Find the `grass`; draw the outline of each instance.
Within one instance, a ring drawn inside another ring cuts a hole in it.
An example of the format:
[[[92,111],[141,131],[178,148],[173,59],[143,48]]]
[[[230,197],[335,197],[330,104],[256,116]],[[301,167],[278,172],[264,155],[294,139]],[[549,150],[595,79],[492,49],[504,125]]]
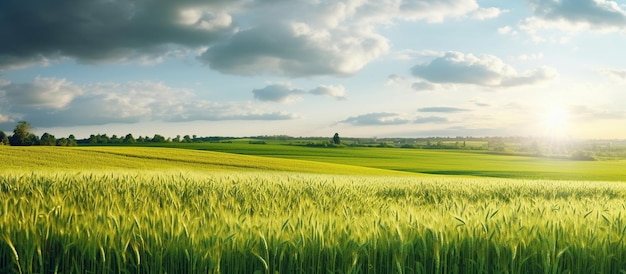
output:
[[[615,273],[626,268],[626,243],[624,239],[626,186],[620,184],[514,180],[393,177],[254,172],[232,173],[227,172],[171,174],[168,173],[118,172],[81,172],[24,174],[20,172],[4,173],[0,179],[0,271],[4,273],[60,272],[65,273],[124,273],[128,272],[181,273],[491,273]]]
[[[620,182],[532,180],[454,176],[418,176],[414,173],[320,162],[168,148],[126,147],[85,147],[71,148],[49,147],[0,147],[0,156],[5,164],[0,170],[0,273],[618,273],[626,271],[626,185]],[[340,159],[342,149],[312,150],[318,156]],[[361,150],[373,159],[384,157],[386,150]],[[524,164],[527,158],[496,158],[504,166],[515,166],[508,161],[519,159]],[[398,154],[385,155],[391,163],[400,163]],[[281,147],[277,154],[295,152]],[[439,155],[434,153],[421,155],[422,159]],[[476,160],[486,155],[468,154]],[[353,165],[358,158],[343,160]]]
[[[182,143],[152,144],[156,146],[170,146],[187,149],[214,151],[288,159],[293,159],[333,163],[425,174],[457,175],[487,177],[530,179],[575,180],[626,181],[626,160],[589,161],[577,161],[524,156],[490,154],[483,152],[464,151],[454,150],[431,150],[415,149],[346,147],[342,148],[323,148],[287,145],[276,143],[270,143],[263,145],[258,145],[241,142],[231,143]]]
[[[0,146],[0,156],[3,160],[3,169],[8,170],[129,170],[156,171],[178,171],[182,170],[201,171],[248,171],[252,170],[281,171],[334,174],[359,174],[398,175],[404,173],[394,171],[349,165],[345,165],[301,160],[290,160],[274,158],[205,151],[185,150],[170,148],[122,147],[115,146],[109,147],[18,147]]]

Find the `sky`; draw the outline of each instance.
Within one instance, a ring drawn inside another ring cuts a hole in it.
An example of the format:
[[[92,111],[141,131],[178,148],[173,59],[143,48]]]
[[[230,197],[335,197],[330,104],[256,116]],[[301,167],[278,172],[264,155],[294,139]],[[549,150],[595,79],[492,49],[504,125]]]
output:
[[[257,136],[261,135],[332,136],[336,132],[345,137],[516,136],[609,139],[626,139],[626,20],[626,2],[602,0],[527,0],[523,1],[479,0],[59,0],[4,0],[0,4],[0,130],[11,133],[18,121],[28,121],[39,135],[45,131],[58,137],[74,134],[80,139],[93,134],[140,135]]]

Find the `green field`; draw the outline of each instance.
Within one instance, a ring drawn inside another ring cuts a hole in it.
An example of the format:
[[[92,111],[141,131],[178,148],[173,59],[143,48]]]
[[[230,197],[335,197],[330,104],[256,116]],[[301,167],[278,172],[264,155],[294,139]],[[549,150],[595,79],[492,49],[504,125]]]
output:
[[[238,142],[226,143],[177,143],[155,144],[151,146],[168,146],[185,149],[214,151],[279,158],[308,160],[313,161],[351,165],[424,174],[459,175],[505,178],[565,180],[587,180],[626,181],[626,160],[578,161],[525,156],[507,155],[500,155],[483,151],[451,150],[435,150],[388,148],[367,148],[363,147],[323,148],[289,145],[278,143],[270,143],[261,145],[249,144],[245,139]]]
[[[578,162],[464,152],[360,148],[317,148],[229,143],[225,144],[192,144],[191,149],[137,147],[0,147],[3,164],[0,170],[0,273],[618,273],[626,271],[626,184],[620,181],[624,173],[622,161]],[[499,171],[507,178],[493,178]],[[545,177],[562,180],[529,179]]]

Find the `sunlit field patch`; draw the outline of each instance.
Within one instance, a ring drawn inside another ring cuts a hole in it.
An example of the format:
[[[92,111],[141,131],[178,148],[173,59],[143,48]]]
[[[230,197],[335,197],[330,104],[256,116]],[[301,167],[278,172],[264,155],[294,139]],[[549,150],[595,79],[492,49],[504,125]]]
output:
[[[442,176],[418,177],[409,173],[329,174],[304,172],[320,166],[304,161],[265,162],[274,168],[253,169],[254,158],[223,156],[224,165],[212,164],[211,153],[164,150],[146,148],[120,153],[124,149],[92,148],[64,150],[28,150],[11,160],[29,156],[34,164],[0,170],[0,272],[6,273],[271,273],[618,273],[626,268],[626,244],[623,237],[626,226],[626,185],[619,182],[562,181],[477,178]],[[67,161],[81,163],[72,169],[64,170]],[[175,168],[165,168],[168,162]]]

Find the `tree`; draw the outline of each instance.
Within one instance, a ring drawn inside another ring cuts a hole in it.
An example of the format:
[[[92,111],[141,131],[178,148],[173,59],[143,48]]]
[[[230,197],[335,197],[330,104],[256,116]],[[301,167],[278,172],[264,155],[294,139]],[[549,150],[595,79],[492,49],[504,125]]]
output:
[[[155,134],[151,141],[152,142],[158,143],[162,143],[166,141],[165,137],[158,134]]]
[[[2,131],[0,131],[0,145],[9,145],[9,140],[7,135]]]
[[[341,141],[338,133],[335,133],[333,137],[333,143],[337,145],[341,144]]]
[[[68,137],[67,147],[68,146],[77,146],[77,140],[76,140],[74,135],[72,134],[71,133]]]
[[[61,138],[56,141],[56,145],[59,146],[68,146],[68,139],[63,137],[64,138]]]
[[[131,135],[130,133],[126,135],[123,141],[124,143],[128,143],[132,144],[136,142],[136,141],[132,134]]]
[[[47,146],[55,146],[56,144],[56,140],[55,136],[50,134],[46,132],[41,137],[40,141],[40,145]]]
[[[24,121],[20,121],[16,126],[13,132],[14,133],[9,140],[10,144],[14,146],[28,146],[36,144],[37,137],[31,133],[32,127],[28,122]]]

